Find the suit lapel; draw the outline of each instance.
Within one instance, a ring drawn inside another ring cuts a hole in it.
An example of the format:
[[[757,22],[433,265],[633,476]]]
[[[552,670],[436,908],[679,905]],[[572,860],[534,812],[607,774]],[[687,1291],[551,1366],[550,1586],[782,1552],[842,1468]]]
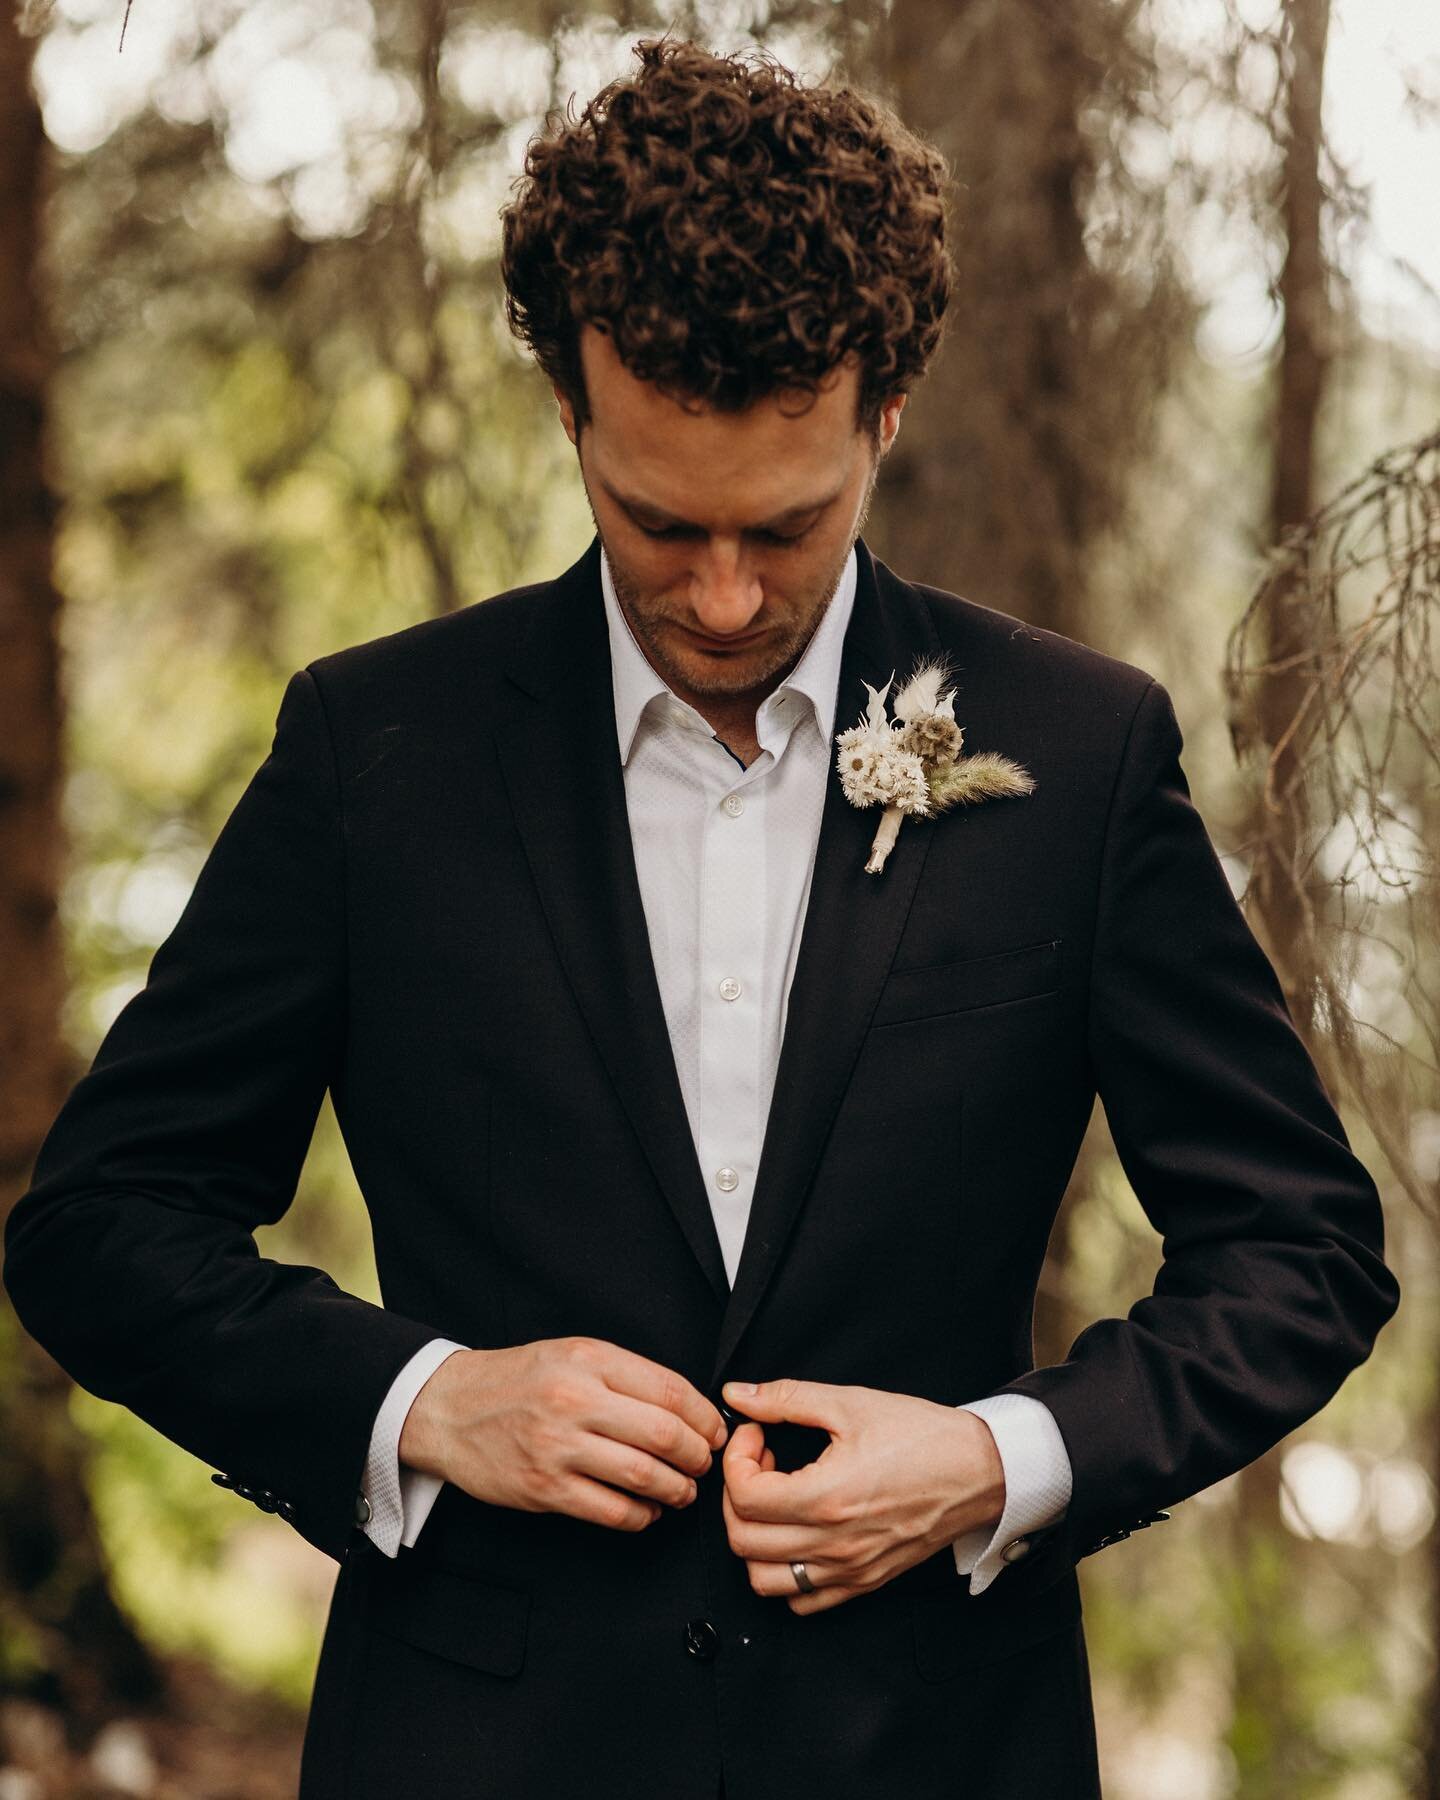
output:
[[[812,881],[762,1153],[740,1262],[722,1325],[711,1385],[719,1381],[781,1260],[851,1074],[895,953],[935,827],[907,822],[881,874],[863,872],[880,811],[854,808],[845,799],[838,776],[832,773],[826,789]],[[862,679],[879,688],[893,670],[903,682],[919,657],[939,654],[938,640],[920,595],[876,561],[860,539],[855,602],[842,653],[835,724],[836,732],[855,722],[865,707]]]
[[[508,668],[512,686],[497,724],[496,741],[513,813],[557,950],[594,1042],[666,1200],[713,1290],[722,1300],[729,1291],[723,1258],[698,1162],[663,1011],[634,860],[615,722],[597,537],[579,561],[556,581],[526,598],[530,628]]]

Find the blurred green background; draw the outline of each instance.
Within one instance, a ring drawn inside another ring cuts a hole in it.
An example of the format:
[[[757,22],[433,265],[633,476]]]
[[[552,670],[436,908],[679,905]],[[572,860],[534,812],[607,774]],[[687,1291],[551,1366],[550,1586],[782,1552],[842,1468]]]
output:
[[[496,215],[545,110],[627,71],[634,40],[670,26],[722,51],[763,43],[791,66],[879,93],[950,158],[957,286],[946,344],[908,409],[865,535],[891,566],[1141,663],[1176,697],[1192,789],[1387,1206],[1388,1244],[1405,1302],[1371,1358],[1325,1411],[1252,1468],[1177,1508],[1172,1523],[1082,1564],[1107,1794],[1115,1800],[1437,1800],[1434,1494],[1440,1455],[1435,1278],[1440,1150],[1436,603],[1440,584],[1440,13],[1418,0],[728,0],[660,14],[629,5],[338,0],[29,0],[0,25],[0,1208],[21,1193],[43,1132],[176,918],[223,820],[267,751],[287,676],[311,658],[566,567],[592,529],[549,390],[504,329]],[[334,1566],[279,1520],[235,1503],[200,1465],[123,1410],[74,1389],[0,1307],[0,1800],[86,1795],[261,1797],[290,1793]],[[1037,1358],[1056,1361],[1082,1325],[1145,1294],[1161,1253],[1096,1117],[1050,1249],[1037,1322]],[[366,1213],[327,1103],[293,1208],[260,1246],[378,1299]]]

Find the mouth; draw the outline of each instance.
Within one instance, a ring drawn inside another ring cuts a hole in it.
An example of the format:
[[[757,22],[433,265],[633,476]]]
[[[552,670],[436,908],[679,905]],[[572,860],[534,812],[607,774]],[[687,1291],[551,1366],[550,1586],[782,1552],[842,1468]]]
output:
[[[737,635],[720,638],[711,637],[687,627],[680,627],[685,636],[706,652],[723,654],[740,651],[752,647],[764,639],[767,634],[764,630],[744,635]]]

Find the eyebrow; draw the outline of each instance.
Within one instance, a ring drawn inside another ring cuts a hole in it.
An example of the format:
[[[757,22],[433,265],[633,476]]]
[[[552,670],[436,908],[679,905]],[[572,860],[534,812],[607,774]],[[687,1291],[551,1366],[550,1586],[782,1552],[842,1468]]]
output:
[[[624,495],[601,476],[600,484],[611,498],[628,511],[657,521],[664,527],[682,527],[688,529],[705,529],[694,522],[669,513],[664,509],[640,498]],[[746,529],[764,531],[795,522],[808,515],[818,513],[834,503],[844,491],[847,483],[843,483],[831,493],[817,500],[790,507],[766,520],[760,521]]]

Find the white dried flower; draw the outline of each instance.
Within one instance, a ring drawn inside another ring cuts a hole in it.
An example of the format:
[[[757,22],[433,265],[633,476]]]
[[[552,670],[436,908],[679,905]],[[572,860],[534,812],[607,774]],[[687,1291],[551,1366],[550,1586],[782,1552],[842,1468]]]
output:
[[[942,691],[942,685],[948,675],[943,661],[921,663],[910,678],[897,693],[894,704],[895,717],[906,725],[926,715],[935,715],[954,721],[954,688]]]
[[[894,672],[883,688],[877,692],[868,682],[861,681],[868,695],[865,724],[876,737],[888,738],[893,729],[886,713],[886,698],[894,679]]]
[[[875,742],[872,733],[862,724],[849,729],[838,738],[837,767],[846,797],[852,804],[864,807],[872,802],[866,797],[874,780],[876,770],[884,755],[884,748]]]

